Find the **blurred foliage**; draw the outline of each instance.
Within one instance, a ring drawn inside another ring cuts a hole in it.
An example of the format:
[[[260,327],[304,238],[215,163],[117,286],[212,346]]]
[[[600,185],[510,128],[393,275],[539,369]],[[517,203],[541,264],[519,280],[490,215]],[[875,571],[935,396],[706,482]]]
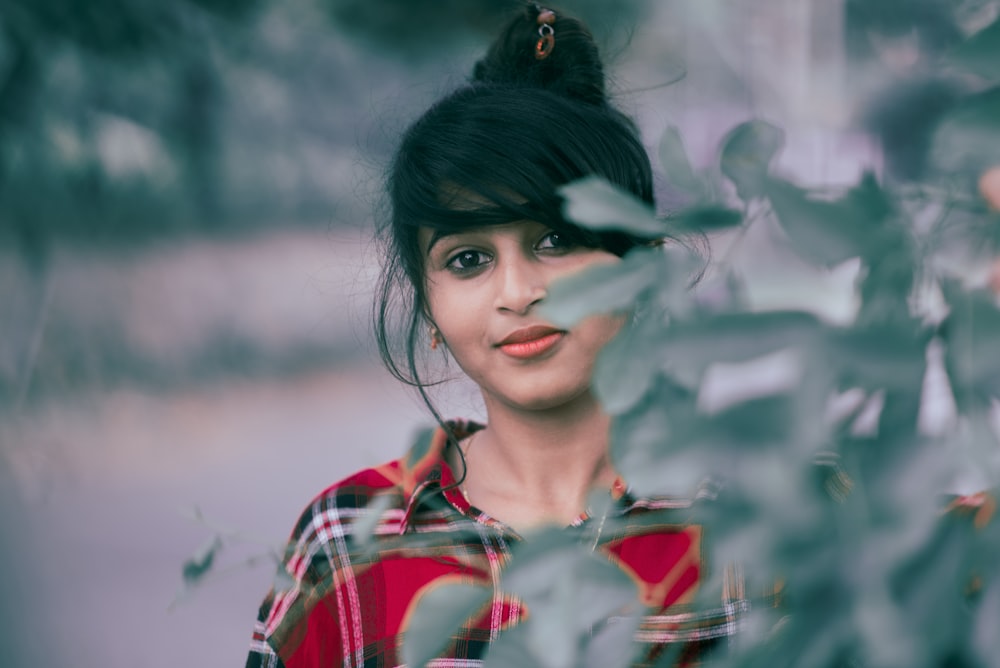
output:
[[[171,48],[174,40],[188,38],[186,22],[191,20],[192,9],[199,8],[229,19],[244,18],[258,0],[192,0],[182,3],[157,3],[140,0],[101,0],[85,3],[68,3],[61,0],[11,0],[8,6],[12,19],[12,28],[31,33],[35,37],[65,39],[74,44],[107,57],[122,57],[135,56],[149,50]]]
[[[100,0],[80,4],[63,0],[9,0],[0,11],[0,246],[13,246],[41,270],[53,242],[103,246],[146,243],[182,234],[244,233],[264,226],[362,221],[350,172],[370,160],[381,161],[390,144],[379,140],[364,100],[395,96],[401,117],[424,102],[398,97],[407,72],[431,60],[470,72],[469,44],[481,46],[522,2],[488,0],[447,2],[307,0],[286,3],[257,0],[181,0],[164,4],[145,0]],[[635,0],[610,5],[592,0],[571,0],[565,5],[602,29],[608,42],[625,41],[647,3]],[[375,153],[361,158],[358,138],[373,134],[362,150]]]
[[[979,95],[991,96],[990,89],[1000,83],[998,44],[1000,29],[994,0],[848,0],[845,5],[845,32],[851,84],[860,105],[861,124],[882,139],[889,177],[904,181],[919,180],[928,175],[927,170],[950,171],[954,166],[947,161],[932,162],[929,154],[936,130],[946,117],[959,124],[965,124],[953,112],[962,107],[974,107],[965,114],[978,115],[980,107],[975,98]],[[988,156],[995,155],[996,145],[991,143],[970,152],[970,144],[952,147],[951,153],[987,160],[978,164],[980,170],[991,164]],[[989,116],[997,111],[982,108],[983,115]],[[995,141],[987,130],[983,137]]]
[[[348,31],[366,36],[378,43],[379,47],[422,54],[465,41],[472,35],[478,35],[490,40],[505,19],[528,3],[524,0],[381,0],[377,2],[362,0],[322,0],[329,14],[337,24],[344,26]],[[606,40],[616,30],[630,31],[648,4],[642,0],[628,0],[611,4],[597,0],[564,0],[555,4],[581,18],[594,29],[599,40]],[[420,29],[414,30],[414,21],[418,16]]]
[[[0,62],[0,244],[14,244],[33,264],[44,264],[49,243],[63,239],[101,244],[158,237],[182,227],[194,228],[218,221],[220,214],[213,207],[213,191],[217,186],[216,158],[221,85],[217,56],[220,46],[234,47],[239,28],[249,20],[254,3],[240,0],[154,3],[137,0],[104,0],[92,3],[11,1],[5,4],[0,20],[3,49]]]
[[[602,352],[595,370],[595,391],[614,418],[611,455],[616,467],[639,494],[668,494],[691,498],[706,478],[716,492],[696,502],[694,518],[711,538],[700,606],[718,606],[722,572],[739,563],[749,593],[781,582],[782,601],[774,610],[752,600],[735,639],[713,655],[713,666],[983,667],[1000,665],[1000,525],[983,490],[1000,490],[1000,287],[985,284],[983,267],[1000,267],[1000,218],[971,190],[985,167],[1000,163],[1000,121],[991,74],[977,55],[1000,48],[1000,23],[991,23],[965,40],[941,22],[948,5],[931,2],[848,2],[849,17],[888,35],[911,34],[914,26],[931,31],[927,50],[937,52],[927,80],[955,77],[964,83],[932,117],[913,120],[910,109],[900,108],[903,120],[921,125],[916,140],[927,169],[880,178],[868,171],[842,192],[795,183],[773,168],[784,133],[761,120],[740,124],[724,138],[716,168],[694,171],[677,130],[668,129],[659,152],[665,170],[696,208],[730,208],[720,176],[730,181],[746,215],[740,227],[774,223],[779,245],[818,272],[860,262],[854,289],[860,305],[852,322],[834,324],[809,311],[757,310],[742,297],[753,278],[723,264],[697,290],[686,289],[696,259],[683,245],[634,250],[623,262],[557,283],[544,309],[546,317],[566,327],[590,314],[626,310],[635,314],[626,329]],[[601,577],[580,577],[570,564],[589,558],[593,536],[584,532],[573,549],[564,531],[529,539],[530,557],[516,552],[509,569],[534,585],[515,593],[532,599],[532,617],[492,649],[486,664],[532,666],[628,665],[629,635],[618,638],[613,660],[596,661],[586,640],[596,620],[576,614],[586,606],[567,604],[600,596]],[[671,223],[605,182],[591,179],[564,188],[567,215],[588,228],[669,234]],[[956,414],[942,424],[928,426],[925,378],[937,351],[943,352],[943,370]],[[423,602],[421,614],[442,620],[437,633],[445,638],[461,617],[453,600]],[[719,289],[729,293],[723,300],[704,298]],[[671,665],[676,655],[668,651],[661,665]]]

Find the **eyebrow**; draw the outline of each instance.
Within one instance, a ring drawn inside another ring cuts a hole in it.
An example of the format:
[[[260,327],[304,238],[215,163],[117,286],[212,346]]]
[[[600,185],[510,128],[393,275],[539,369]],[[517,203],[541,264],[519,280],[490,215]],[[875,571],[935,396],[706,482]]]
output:
[[[429,256],[433,248],[438,241],[447,237],[456,236],[472,233],[479,228],[473,228],[471,229],[462,229],[447,231],[449,230],[433,229],[431,237],[425,252],[427,256]],[[550,229],[550,227],[542,223],[537,223],[537,224]],[[520,221],[516,221],[509,224],[515,224]],[[526,222],[536,222],[534,221],[523,221]]]
[[[469,230],[455,230],[451,231],[436,229],[433,232],[425,252],[428,257],[429,257],[433,248],[437,242],[447,237],[457,236],[463,234],[469,233]]]
[[[456,234],[453,232],[448,232],[439,229],[435,229],[432,233],[430,240],[425,252],[428,257],[435,244],[443,238],[449,236]]]

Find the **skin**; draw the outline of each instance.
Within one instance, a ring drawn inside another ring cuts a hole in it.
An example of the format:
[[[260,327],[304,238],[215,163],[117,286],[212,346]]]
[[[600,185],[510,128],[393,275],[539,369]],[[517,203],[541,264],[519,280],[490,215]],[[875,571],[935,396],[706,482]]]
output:
[[[607,457],[610,420],[593,396],[590,379],[596,354],[621,329],[622,317],[594,315],[556,338],[556,343],[540,354],[524,359],[507,354],[499,344],[512,333],[536,325],[551,326],[537,312],[551,281],[598,264],[618,262],[619,258],[607,251],[570,245],[544,225],[530,221],[473,229],[435,239],[430,229],[420,230],[420,243],[424,251],[428,314],[453,358],[481,389],[490,426],[462,444],[467,450],[466,490],[473,505],[519,532],[547,523],[568,524],[584,511],[587,494],[595,487],[609,488],[615,476]]]

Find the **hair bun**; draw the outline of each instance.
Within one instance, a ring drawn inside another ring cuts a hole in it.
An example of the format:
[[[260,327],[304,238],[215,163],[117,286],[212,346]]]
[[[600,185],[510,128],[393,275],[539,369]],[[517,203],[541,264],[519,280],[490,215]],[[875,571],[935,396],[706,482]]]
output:
[[[561,95],[598,105],[606,103],[604,73],[598,49],[591,33],[582,22],[557,10],[530,4],[506,25],[483,58],[475,64],[473,80],[478,82],[508,84],[543,88]],[[535,57],[543,35],[542,25],[550,25],[554,42],[547,46],[548,53],[544,58]],[[555,15],[554,21],[548,19],[547,12]]]

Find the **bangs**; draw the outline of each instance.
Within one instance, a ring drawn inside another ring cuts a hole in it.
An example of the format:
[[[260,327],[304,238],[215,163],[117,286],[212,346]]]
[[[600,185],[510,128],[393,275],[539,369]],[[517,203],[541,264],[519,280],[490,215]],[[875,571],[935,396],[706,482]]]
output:
[[[598,232],[584,228],[566,219],[561,212],[563,199],[559,196],[551,197],[542,205],[515,194],[497,192],[487,195],[497,198],[489,201],[483,199],[486,194],[475,194],[460,190],[442,201],[439,207],[435,208],[434,214],[414,226],[428,228],[439,234],[455,234],[478,228],[530,221],[539,223],[547,227],[575,245],[590,248],[601,248],[620,256],[636,245],[646,241],[618,232]]]
[[[652,177],[648,157],[631,124],[623,115],[607,106],[580,105],[543,90],[529,90],[492,86],[471,86],[454,93],[427,112],[406,134],[391,175],[390,188],[397,242],[405,240],[402,256],[417,259],[416,232],[421,226],[446,233],[529,220],[548,226],[580,245],[604,249],[621,256],[632,247],[650,241],[619,232],[595,232],[581,228],[563,217],[563,198],[556,192],[560,186],[588,175],[598,175],[647,202],[652,204]],[[420,268],[409,263],[413,278]]]

